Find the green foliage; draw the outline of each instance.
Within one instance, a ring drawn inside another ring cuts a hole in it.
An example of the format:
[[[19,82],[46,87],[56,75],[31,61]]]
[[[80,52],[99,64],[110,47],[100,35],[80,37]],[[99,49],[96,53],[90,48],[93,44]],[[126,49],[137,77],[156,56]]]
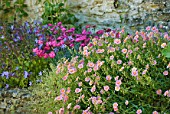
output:
[[[169,42],[167,47],[163,50],[162,49],[162,53],[165,57],[170,58],[170,42]]]
[[[28,15],[27,11],[26,10],[28,6],[27,5],[26,3],[25,5],[25,0],[17,0],[14,2],[10,0],[2,0],[2,2],[0,2],[0,11],[1,11],[3,16],[2,17],[1,16],[2,20],[7,21],[8,21],[8,20],[12,22],[18,20],[22,20],[23,17],[27,17]],[[9,17],[10,15],[10,19],[8,19]]]
[[[80,52],[83,58],[75,57],[69,62],[65,59],[58,62],[57,69],[55,66],[51,66],[52,70],[45,78],[44,82],[39,86],[43,90],[43,99],[39,99],[42,104],[33,107],[39,112],[55,112],[64,108],[65,113],[71,112],[78,113],[86,112],[99,113],[108,113],[112,112],[119,113],[136,113],[137,110],[141,109],[142,113],[146,113],[150,114],[155,110],[161,113],[170,113],[169,111],[170,105],[166,105],[170,103],[170,86],[169,84],[170,78],[168,74],[166,74],[170,72],[168,65],[170,60],[164,56],[161,55],[162,48],[161,47],[162,43],[168,43],[167,39],[164,39],[161,34],[157,34],[156,32],[146,32],[145,31],[145,35],[153,34],[148,39],[144,39],[147,37],[142,36],[137,33],[133,36],[129,36],[121,31],[120,34],[120,38],[114,38],[114,32],[107,33],[103,35],[104,37],[98,40],[92,39],[93,47],[89,46],[85,47]],[[80,109],[76,109],[75,105],[80,106]],[[114,103],[119,105],[117,106],[113,106]],[[142,30],[140,34],[144,33]],[[34,91],[37,93],[37,90]],[[70,108],[67,107],[70,105]]]
[[[70,12],[68,8],[66,8],[65,3],[67,1],[61,2],[56,2],[58,3],[46,1],[44,3],[44,8],[45,10],[42,16],[43,22],[45,24],[51,23],[53,24],[58,22],[62,22],[65,25],[75,25],[75,24],[77,20],[73,14],[71,13]]]

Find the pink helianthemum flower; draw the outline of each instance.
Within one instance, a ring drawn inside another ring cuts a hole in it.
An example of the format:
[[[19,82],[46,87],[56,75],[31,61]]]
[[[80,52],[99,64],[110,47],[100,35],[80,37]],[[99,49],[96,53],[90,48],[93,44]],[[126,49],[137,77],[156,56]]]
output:
[[[117,81],[119,77],[120,76],[116,76],[115,79],[115,81]]]
[[[127,49],[123,48],[125,49],[122,49],[122,53],[126,54],[127,53]]]
[[[84,65],[83,64],[79,64],[78,67],[80,69],[82,69]]]
[[[48,114],[52,114],[52,112],[48,112]]]
[[[104,94],[104,90],[103,89],[99,91],[101,92],[99,93]]]
[[[122,84],[121,80],[116,80],[116,86],[120,86]]]
[[[141,108],[140,110],[139,108],[136,112],[136,114],[141,114],[142,112]]]
[[[117,64],[122,64],[122,60],[117,60]]]
[[[120,44],[121,42],[121,40],[119,39],[115,39],[114,42],[116,44]]]
[[[118,107],[118,103],[116,102],[114,103],[113,104],[113,108],[117,108]]]
[[[164,71],[163,74],[163,75],[167,76],[168,75],[168,71]]]
[[[161,48],[165,48],[167,44],[166,43],[162,43],[161,46]]]
[[[106,80],[110,81],[112,78],[110,75],[107,75],[106,78]]]
[[[133,75],[131,76],[138,76],[138,72],[137,68],[133,67],[132,70],[131,74]]]
[[[164,96],[167,96],[169,92],[168,90],[164,92]]]
[[[64,108],[60,108],[59,113],[60,114],[64,114]]]
[[[70,109],[71,108],[71,104],[70,102],[67,106],[67,109]]]
[[[92,62],[88,62],[87,66],[93,68],[94,67],[94,63]]]
[[[109,47],[109,51],[111,52],[115,52],[115,48],[111,47]]]
[[[110,55],[110,60],[113,60],[114,58],[113,54],[111,57]]]
[[[159,89],[155,92],[159,95],[163,94],[162,93],[162,90],[160,89]]]
[[[119,91],[120,90],[120,86],[115,86],[115,91]]]
[[[57,96],[55,99],[55,100],[59,100],[58,101],[63,99],[64,98],[60,95],[61,96]]]
[[[151,26],[147,26],[146,29],[147,31],[151,30]]]
[[[86,82],[89,82],[90,80],[89,76],[88,78],[87,76],[85,79]]]
[[[82,86],[82,82],[79,82],[78,85],[80,88]]]
[[[153,111],[152,114],[158,114],[158,112],[157,111]]]
[[[68,74],[67,74],[62,78],[64,81],[67,80],[68,76]]]
[[[63,94],[65,93],[65,89],[63,87],[61,90],[60,88],[60,93]]]
[[[110,89],[109,86],[104,86],[104,90],[107,91]]]
[[[76,68],[69,68],[68,71],[71,75],[72,74],[76,72],[77,71]]]
[[[77,88],[75,89],[75,93],[80,93],[82,90],[83,89]]]
[[[95,84],[91,89],[92,94],[94,91],[95,93],[96,88]]]
[[[104,49],[98,49],[97,48],[96,53],[103,53],[104,51]]]
[[[74,107],[74,111],[76,109],[80,109],[80,105],[75,105]]]
[[[125,102],[125,105],[128,105],[129,103],[129,101],[127,99]]]

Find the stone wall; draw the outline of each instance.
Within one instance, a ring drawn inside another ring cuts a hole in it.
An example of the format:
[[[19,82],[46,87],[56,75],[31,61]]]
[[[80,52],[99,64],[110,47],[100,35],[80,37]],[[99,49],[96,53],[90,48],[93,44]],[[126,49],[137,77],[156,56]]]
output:
[[[170,28],[170,0],[117,0],[118,1],[118,6],[119,7],[115,8],[114,3],[115,0],[68,0],[67,6],[68,5],[69,6],[71,10],[70,11],[75,14],[75,16],[79,19],[78,23],[83,25],[88,24],[94,24],[98,26],[116,26],[120,24],[125,23],[129,26],[134,27],[146,24],[149,20],[151,20],[157,23],[163,23],[163,25],[168,26],[168,24]],[[41,16],[44,10],[43,8],[43,4],[42,3],[37,5],[35,5],[36,0],[26,0],[26,2],[29,6],[27,10],[29,14],[29,17],[25,19],[30,21],[36,19],[41,20],[40,16]]]
[[[130,26],[137,26],[142,25],[151,20],[158,23],[162,23],[167,26],[169,24],[170,27],[170,0],[118,0],[118,6],[116,9],[114,6],[114,1],[116,0],[68,0],[68,3],[71,8],[71,10],[76,16],[80,21],[78,22],[81,24],[94,24],[100,26],[114,26],[118,24],[125,23]]]
[[[39,20],[41,20],[41,18],[40,18],[43,13],[44,10],[43,5],[43,1],[45,0],[42,0],[42,2],[38,4],[36,4],[36,1],[38,0],[25,0],[25,5],[26,3],[28,7],[24,8],[24,9],[28,14],[29,16],[27,17],[23,17],[22,21],[32,21],[36,19]],[[7,14],[0,10],[0,21],[4,21],[8,20],[10,22],[14,20],[11,20],[11,17],[14,16],[15,12],[14,10],[10,10],[9,14],[8,12]],[[17,0],[13,0],[11,3],[11,6],[13,6],[15,1]],[[18,18],[17,16],[17,20],[20,20],[19,16]],[[2,0],[0,3],[2,4],[3,2]]]

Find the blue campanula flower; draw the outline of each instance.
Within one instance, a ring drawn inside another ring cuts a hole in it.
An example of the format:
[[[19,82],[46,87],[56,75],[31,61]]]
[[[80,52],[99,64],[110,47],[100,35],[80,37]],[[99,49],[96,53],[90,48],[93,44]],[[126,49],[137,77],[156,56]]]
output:
[[[29,27],[29,23],[27,22],[25,22],[26,27]]]
[[[30,82],[29,80],[29,86],[33,85],[32,84],[31,80]]]
[[[42,82],[41,78],[40,80],[36,80],[37,84],[39,81],[41,83]]]
[[[38,30],[38,28],[34,28],[33,32],[36,33]]]
[[[0,25],[0,29],[3,29],[2,25],[1,27]]]
[[[11,29],[13,30],[14,29],[14,25],[11,25]]]
[[[19,40],[15,38],[13,40],[16,42]]]
[[[54,52],[56,53],[60,50],[58,48],[54,48]]]
[[[12,76],[16,75],[14,74],[16,73],[12,73]]]
[[[9,72],[8,71],[4,71],[1,75],[3,77],[4,76],[8,76],[9,74]]]
[[[33,23],[35,26],[37,23],[37,21],[35,19]]]
[[[36,43],[38,43],[38,39],[36,37],[35,42]]]
[[[4,39],[4,35],[3,36],[2,34],[1,39]]]
[[[19,69],[18,65],[15,69],[16,70],[18,70]]]
[[[6,75],[6,79],[9,79],[9,75]]]
[[[61,49],[65,49],[66,47],[65,43],[64,45],[63,43],[61,46]]]
[[[42,76],[42,72],[40,70],[39,75],[40,76]]]
[[[20,40],[21,40],[20,36],[17,36],[17,39]]]
[[[68,41],[67,40],[67,38],[64,38],[64,42]]]
[[[68,36],[69,41],[70,40],[74,40],[72,36]]]
[[[43,35],[42,38],[39,39],[42,40],[42,41],[46,39],[45,38]]]
[[[48,28],[48,25],[43,25],[42,28]]]
[[[9,86],[7,83],[5,87],[6,89],[10,87]]]
[[[38,25],[42,23],[40,21],[34,20],[34,25],[37,25],[38,23]]]
[[[54,29],[58,30],[60,28],[57,27]]]
[[[24,71],[24,78],[27,78],[28,76],[28,72],[26,71]]]
[[[40,44],[38,48],[41,49],[43,45],[44,44]]]
[[[31,30],[29,28],[27,31],[28,34],[31,34]]]

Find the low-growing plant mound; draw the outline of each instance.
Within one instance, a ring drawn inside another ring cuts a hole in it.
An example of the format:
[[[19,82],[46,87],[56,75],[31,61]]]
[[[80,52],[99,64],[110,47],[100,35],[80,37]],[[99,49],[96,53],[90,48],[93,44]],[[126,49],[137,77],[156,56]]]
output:
[[[33,47],[34,48],[36,36],[35,33],[37,28],[41,27],[42,26],[38,23],[31,24],[27,22],[24,24],[17,23],[13,24],[5,23],[0,23],[0,88],[6,86],[6,88],[11,87],[27,87],[31,85],[36,79],[40,79],[40,77],[37,78],[38,74],[45,69],[49,68],[49,66],[48,61],[42,58],[38,58],[32,51]]]
[[[53,112],[59,112],[60,114],[67,113],[77,113],[88,114],[95,113],[93,114],[104,113],[109,114],[118,113],[122,114],[127,113],[138,113],[136,114],[145,113],[150,114],[165,113],[169,113],[170,106],[168,105],[170,102],[170,79],[169,75],[170,71],[170,60],[161,54],[162,49],[166,47],[166,45],[170,39],[167,33],[166,34],[160,33],[156,27],[150,28],[148,27],[146,32],[142,31],[138,32],[138,30],[135,35],[127,35],[123,29],[118,33],[119,37],[116,38],[116,32],[112,31],[104,33],[100,39],[93,39],[89,45],[84,47],[80,52],[83,58],[76,56],[69,62],[65,59],[60,61],[57,67],[52,66],[53,70],[47,78],[48,80],[44,82],[43,86],[48,86],[48,92],[46,97],[42,101],[41,105],[49,114]]]

